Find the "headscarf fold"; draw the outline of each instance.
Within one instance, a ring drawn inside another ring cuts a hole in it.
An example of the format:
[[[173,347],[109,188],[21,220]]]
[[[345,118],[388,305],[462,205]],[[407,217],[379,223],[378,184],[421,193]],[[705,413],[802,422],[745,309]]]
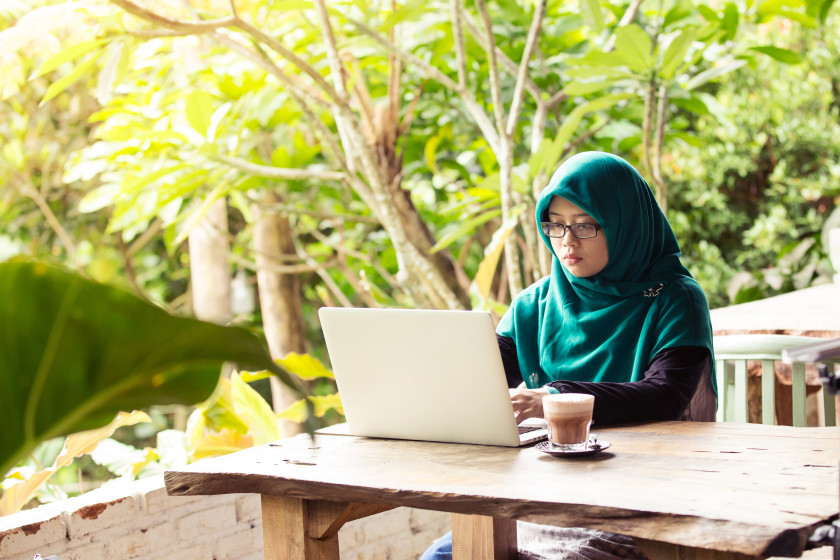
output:
[[[529,388],[538,388],[554,380],[627,382],[641,380],[653,357],[663,349],[681,346],[701,346],[712,352],[712,331],[707,301],[701,288],[680,262],[680,250],[675,236],[646,182],[630,164],[616,156],[600,152],[584,152],[570,158],[560,166],[538,199],[535,222],[548,221],[548,208],[553,196],[562,196],[589,214],[603,228],[597,234],[606,236],[609,260],[603,271],[589,278],[578,278],[568,272],[554,254],[551,274],[527,288],[516,297],[497,327],[497,333],[515,340],[521,374]],[[543,240],[551,250],[551,240],[540,231]]]

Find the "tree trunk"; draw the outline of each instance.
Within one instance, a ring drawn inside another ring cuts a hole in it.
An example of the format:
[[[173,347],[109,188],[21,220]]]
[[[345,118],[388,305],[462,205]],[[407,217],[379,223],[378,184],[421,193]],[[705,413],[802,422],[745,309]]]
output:
[[[252,204],[255,219],[254,230],[258,289],[263,325],[271,356],[275,359],[284,358],[289,352],[306,353],[306,346],[301,299],[300,279],[294,274],[285,274],[271,269],[283,265],[282,255],[296,255],[292,226],[287,217],[269,210],[280,201],[278,195],[271,191],[265,191],[261,204]],[[275,412],[281,412],[298,399],[288,388],[279,383],[276,378],[271,378],[272,399]],[[283,421],[283,436],[288,437],[300,432],[299,424]]]
[[[232,318],[232,278],[228,259],[230,250],[228,235],[227,206],[225,198],[215,202],[204,217],[190,232],[188,237],[193,314],[199,319],[220,324],[227,324]]]

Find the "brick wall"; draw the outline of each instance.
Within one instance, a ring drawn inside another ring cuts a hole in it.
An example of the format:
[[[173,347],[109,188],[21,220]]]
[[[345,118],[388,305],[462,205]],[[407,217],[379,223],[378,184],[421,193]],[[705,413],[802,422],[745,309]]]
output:
[[[171,497],[166,495],[161,477],[155,477],[112,489],[99,489],[78,497],[0,518],[0,560],[30,560],[37,553],[44,557],[54,554],[62,560],[171,560],[182,556],[191,560],[263,560],[260,502],[258,496],[245,494],[187,497]],[[342,559],[359,560],[414,560],[437,537],[449,530],[449,514],[406,508],[396,509],[349,523],[338,532]]]

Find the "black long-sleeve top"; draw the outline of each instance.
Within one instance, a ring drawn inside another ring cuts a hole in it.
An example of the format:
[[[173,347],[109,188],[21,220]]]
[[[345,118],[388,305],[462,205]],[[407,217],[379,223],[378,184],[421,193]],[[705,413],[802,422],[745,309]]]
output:
[[[655,355],[648,365],[642,380],[633,382],[582,382],[558,380],[547,385],[562,393],[582,393],[594,395],[593,425],[605,425],[632,422],[674,420],[679,419],[692,399],[704,374],[709,371],[711,355],[709,350],[702,347],[686,346],[665,349]],[[516,346],[513,339],[497,335],[498,342],[509,387],[517,387],[523,380],[518,363]]]

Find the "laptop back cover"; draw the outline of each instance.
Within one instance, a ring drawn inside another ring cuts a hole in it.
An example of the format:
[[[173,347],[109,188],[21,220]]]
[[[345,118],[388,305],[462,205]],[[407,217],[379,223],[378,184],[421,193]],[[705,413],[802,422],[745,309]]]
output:
[[[514,446],[520,443],[492,319],[487,312],[470,311],[346,308],[324,308],[318,311],[349,430],[353,435],[388,438]]]

